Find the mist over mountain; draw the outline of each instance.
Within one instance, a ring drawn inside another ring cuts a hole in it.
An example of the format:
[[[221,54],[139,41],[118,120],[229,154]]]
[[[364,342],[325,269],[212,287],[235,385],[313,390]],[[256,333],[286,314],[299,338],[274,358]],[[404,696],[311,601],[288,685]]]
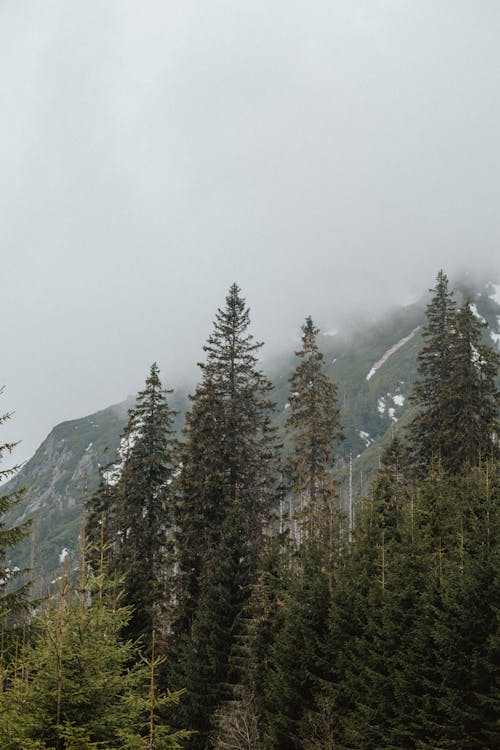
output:
[[[167,381],[173,385],[196,377],[195,366],[215,312],[231,282],[238,281],[251,308],[255,335],[266,342],[265,359],[297,336],[303,318],[310,313],[323,329],[344,328],[347,320],[373,316],[418,297],[443,266],[452,277],[472,267],[493,277],[499,272],[498,181],[500,172],[498,75],[500,56],[496,30],[500,21],[499,3],[452,2],[386,3],[358,2],[232,2],[172,4],[123,0],[37,3],[3,2],[0,11],[0,134],[2,221],[0,225],[2,268],[0,307],[5,326],[0,382],[7,386],[3,408],[17,411],[8,438],[23,440],[17,456],[27,459],[54,423],[95,411],[136,392],[150,363],[157,359]]]
[[[393,435],[404,428],[413,413],[409,398],[417,372],[417,355],[422,345],[421,328],[425,320],[425,305],[430,295],[424,293],[417,302],[398,308],[372,321],[353,315],[349,326],[342,330],[325,330],[320,333],[319,344],[324,353],[325,371],[330,379],[336,383],[345,439],[338,449],[336,469],[341,505],[347,503],[348,481],[347,468],[352,456],[355,504],[366,492],[384,446]],[[92,414],[60,424],[53,428],[16,477],[7,486],[5,490],[26,487],[26,495],[10,520],[35,519],[34,533],[15,553],[14,562],[22,566],[30,563],[45,582],[51,580],[62,561],[76,553],[82,526],[82,509],[85,501],[97,487],[99,468],[116,457],[128,411],[134,404],[134,397]],[[469,295],[473,300],[475,314],[488,323],[486,342],[500,348],[500,284],[481,283],[469,275],[456,283],[455,297],[460,304]],[[275,402],[274,421],[283,439],[290,398],[288,379],[294,365],[296,344],[283,342],[283,350],[263,363],[274,384],[272,397]],[[171,407],[176,411],[175,430],[180,433],[189,404],[186,389],[177,389],[170,398]]]

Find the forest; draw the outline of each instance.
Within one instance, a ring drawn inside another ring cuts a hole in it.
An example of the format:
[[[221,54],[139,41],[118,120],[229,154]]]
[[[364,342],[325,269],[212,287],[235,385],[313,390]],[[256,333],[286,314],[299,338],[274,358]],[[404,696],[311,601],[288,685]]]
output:
[[[153,363],[128,419],[118,454],[101,469],[99,487],[86,501],[78,565],[63,571],[43,598],[32,599],[29,571],[9,567],[9,552],[31,533],[29,525],[0,524],[0,747],[4,750],[418,750],[491,750],[500,745],[498,666],[500,583],[499,544],[499,353],[487,342],[486,327],[466,299],[459,306],[444,271],[439,272],[428,304],[409,423],[393,431],[365,497],[346,511],[339,500],[337,473],[343,427],[335,383],[326,376],[316,323],[306,317],[289,382],[290,393],[284,437],[274,426],[272,385],[258,364],[261,344],[250,334],[250,312],[238,286],[233,284],[216,316],[180,438],[174,433],[170,391]],[[23,492],[16,490],[0,497],[0,520],[15,506]],[[5,460],[16,446],[6,443],[0,449]],[[0,472],[3,479],[15,472],[15,467]]]

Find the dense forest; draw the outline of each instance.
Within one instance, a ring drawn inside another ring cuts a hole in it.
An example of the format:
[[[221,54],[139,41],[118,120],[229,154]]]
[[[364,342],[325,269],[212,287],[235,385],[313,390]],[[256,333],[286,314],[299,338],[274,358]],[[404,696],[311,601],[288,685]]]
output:
[[[170,396],[154,363],[130,413],[118,455],[101,470],[99,488],[87,501],[82,525],[80,562],[57,578],[44,600],[31,598],[28,572],[8,567],[8,552],[30,533],[29,525],[0,527],[0,621],[2,626],[0,672],[0,745],[3,750],[159,750],[163,748],[195,750],[436,750],[487,750],[500,746],[498,671],[500,584],[498,506],[500,492],[498,354],[486,341],[485,326],[467,300],[458,306],[445,274],[440,271],[428,306],[409,426],[396,431],[380,457],[378,470],[362,502],[344,511],[336,485],[337,453],[344,435],[335,384],[325,374],[317,327],[309,316],[305,321],[290,385],[284,441],[274,426],[272,385],[259,367],[260,343],[249,333],[249,311],[237,285],[231,287],[205,346],[199,383],[192,394],[181,438],[175,437]],[[19,500],[19,490],[0,498],[2,518]],[[6,443],[0,450],[2,459],[15,447]]]

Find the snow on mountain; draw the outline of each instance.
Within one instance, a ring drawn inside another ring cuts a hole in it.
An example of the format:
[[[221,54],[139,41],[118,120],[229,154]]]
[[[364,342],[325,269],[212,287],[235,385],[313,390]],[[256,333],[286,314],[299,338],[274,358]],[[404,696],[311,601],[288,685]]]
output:
[[[480,314],[475,303],[470,303],[470,308],[477,319],[478,318],[482,323],[486,323],[486,321],[484,317]]]
[[[420,328],[422,326],[417,326],[406,336],[401,339],[395,344],[388,349],[378,361],[374,363],[374,364],[366,376],[366,381],[370,380],[373,376],[384,363],[399,349],[403,346],[409,341],[410,341]]]

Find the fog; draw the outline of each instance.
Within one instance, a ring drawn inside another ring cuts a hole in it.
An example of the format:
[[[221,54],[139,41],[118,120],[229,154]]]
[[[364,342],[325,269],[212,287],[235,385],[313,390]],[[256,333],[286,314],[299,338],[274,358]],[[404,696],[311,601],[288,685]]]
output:
[[[95,411],[138,391],[151,362],[156,359],[169,386],[196,377],[195,364],[229,285],[237,280],[251,308],[254,334],[265,341],[268,354],[288,346],[308,313],[323,327],[340,327],[353,315],[376,316],[389,306],[406,302],[430,286],[440,266],[452,274],[468,268],[496,276],[499,270],[500,140],[500,5],[498,1],[422,0],[237,0],[135,0],[5,0],[0,5],[0,232],[2,343],[0,382],[8,387],[0,405],[17,412],[1,438],[23,438],[16,457],[26,459],[57,422]]]

